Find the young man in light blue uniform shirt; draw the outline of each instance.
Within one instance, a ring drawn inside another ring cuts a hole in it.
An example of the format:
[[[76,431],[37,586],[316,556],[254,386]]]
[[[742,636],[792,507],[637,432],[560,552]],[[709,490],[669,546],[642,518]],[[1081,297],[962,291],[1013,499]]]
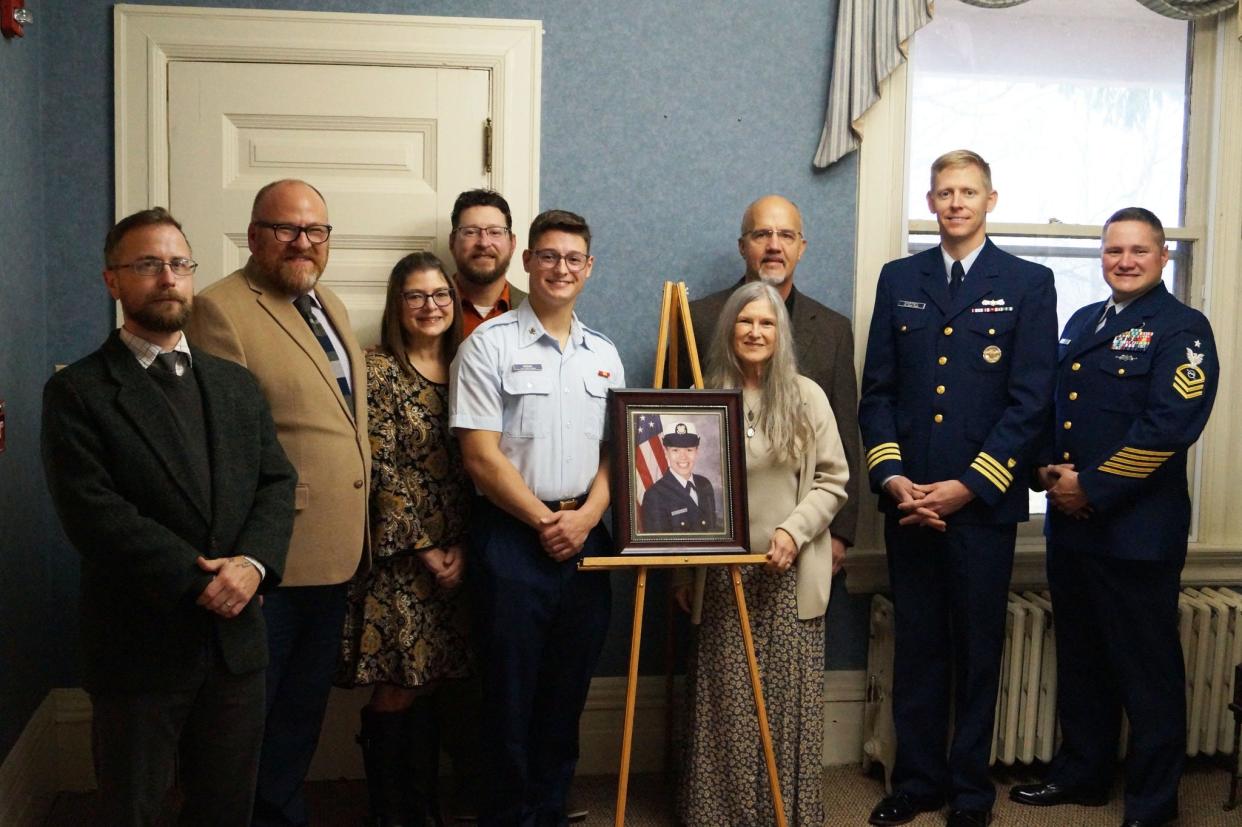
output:
[[[481,725],[485,740],[483,776],[489,780],[479,819],[484,827],[566,824],[565,803],[578,755],[578,723],[608,626],[611,595],[607,574],[576,571],[579,558],[611,551],[611,537],[600,521],[609,504],[606,416],[607,390],[625,385],[621,360],[611,341],[582,324],[574,312],[575,301],[591,274],[590,229],[580,215],[552,209],[537,216],[530,229],[522,263],[530,277],[530,297],[520,307],[483,324],[461,345],[450,373],[450,423],[460,439],[465,464],[479,492],[471,522],[470,560],[484,689]]]

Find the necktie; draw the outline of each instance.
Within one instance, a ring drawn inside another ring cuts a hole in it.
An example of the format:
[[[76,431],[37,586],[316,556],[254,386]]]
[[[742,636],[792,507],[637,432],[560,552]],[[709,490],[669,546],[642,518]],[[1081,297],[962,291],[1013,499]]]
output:
[[[692,500],[693,500],[697,505],[699,501],[694,483],[691,481],[686,483],[686,488],[688,493]]]
[[[346,374],[345,366],[336,351],[329,337],[313,311],[313,303],[309,294],[303,294],[294,299],[293,303],[310,328],[326,355],[334,375],[346,402],[348,408],[352,415],[353,405],[353,400]]]
[[[178,368],[181,362],[179,352],[160,352],[147,370],[161,378],[176,380],[181,378]]]
[[[959,261],[954,261],[951,268],[951,276],[949,286],[949,295],[951,299],[955,298],[963,282],[965,274],[963,264]]]
[[[1118,312],[1117,305],[1109,305],[1104,312],[1096,326],[1095,331],[1098,332],[1104,328],[1112,318],[1116,316]]]

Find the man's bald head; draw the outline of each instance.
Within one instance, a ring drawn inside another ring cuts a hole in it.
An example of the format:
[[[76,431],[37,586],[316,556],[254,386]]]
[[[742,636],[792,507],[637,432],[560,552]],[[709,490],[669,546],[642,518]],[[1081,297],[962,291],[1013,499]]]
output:
[[[806,248],[806,241],[802,233],[802,221],[799,209],[791,200],[779,195],[766,195],[751,203],[743,214],[738,248],[746,266],[745,278],[749,281],[760,278],[778,289],[783,298],[788,296],[797,264]]]

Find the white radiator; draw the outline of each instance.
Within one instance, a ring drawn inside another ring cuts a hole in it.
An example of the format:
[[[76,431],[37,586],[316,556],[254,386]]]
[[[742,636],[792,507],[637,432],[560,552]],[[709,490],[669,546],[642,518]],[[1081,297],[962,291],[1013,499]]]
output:
[[[1057,743],[1055,644],[1051,604],[1047,593],[1011,592],[1009,598],[991,760],[1007,765],[1050,761]],[[1234,692],[1234,665],[1242,661],[1242,594],[1227,588],[1184,588],[1179,599],[1179,628],[1186,668],[1187,748],[1188,756],[1233,753],[1233,720],[1228,708]],[[884,768],[888,787],[896,750],[892,713],[893,605],[884,595],[875,595],[872,602],[867,687],[863,724],[863,768],[879,762]],[[1119,750],[1124,754],[1126,735],[1124,726]]]

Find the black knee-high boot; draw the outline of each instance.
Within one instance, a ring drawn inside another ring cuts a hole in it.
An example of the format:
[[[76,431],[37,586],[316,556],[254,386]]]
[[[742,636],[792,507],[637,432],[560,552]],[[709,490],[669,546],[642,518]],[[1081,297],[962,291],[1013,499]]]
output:
[[[407,802],[407,792],[410,772],[409,735],[406,723],[407,715],[405,711],[386,712],[363,707],[360,714],[361,730],[357,739],[362,749],[370,804],[370,817],[367,823],[373,827],[423,827],[423,822],[410,814]]]
[[[423,695],[415,699],[407,714],[410,774],[407,778],[408,799],[414,819],[413,823],[422,827],[442,827],[443,823],[441,815],[438,792],[440,743],[438,723],[433,695]]]

